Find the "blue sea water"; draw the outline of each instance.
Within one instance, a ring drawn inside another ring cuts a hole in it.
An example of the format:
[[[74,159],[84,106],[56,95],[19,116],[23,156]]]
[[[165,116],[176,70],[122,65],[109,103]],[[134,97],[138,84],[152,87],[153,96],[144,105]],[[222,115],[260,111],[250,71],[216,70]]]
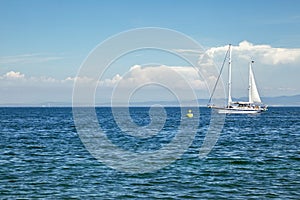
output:
[[[199,159],[199,149],[203,141],[210,118],[210,110],[206,108],[200,108],[200,124],[192,144],[182,156],[169,165],[155,172],[140,174],[132,174],[112,169],[92,157],[81,141],[75,127],[72,114],[72,108],[0,108],[0,199],[36,198],[47,199],[141,199],[285,199],[300,199],[300,107],[271,107],[267,112],[255,115],[227,115],[223,129],[216,145],[207,157],[203,159]],[[121,145],[124,149],[136,152],[159,149],[163,143],[168,143],[175,134],[180,122],[180,108],[166,108],[167,120],[164,127],[165,132],[149,139],[139,140],[122,135],[120,130],[115,123],[111,114],[111,108],[96,108],[97,114],[102,128],[106,130],[107,137],[117,145]],[[148,114],[149,108],[130,108],[131,117],[135,123],[141,126],[150,123],[150,118]]]

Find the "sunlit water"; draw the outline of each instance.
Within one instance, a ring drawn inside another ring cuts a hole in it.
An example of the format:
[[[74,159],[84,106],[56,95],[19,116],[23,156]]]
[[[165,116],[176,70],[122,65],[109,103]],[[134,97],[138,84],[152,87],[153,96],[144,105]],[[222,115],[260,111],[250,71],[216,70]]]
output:
[[[32,198],[55,199],[59,198],[98,199],[136,199],[140,198],[153,199],[187,199],[191,198],[200,199],[243,199],[247,198],[262,199],[274,198],[283,199],[296,199],[300,197],[300,108],[286,107],[288,108],[270,108],[267,112],[256,115],[228,115],[221,135],[215,147],[205,159],[199,159],[199,149],[203,141],[209,122],[210,111],[205,108],[200,108],[200,124],[194,142],[182,157],[166,167],[152,173],[140,174],[129,174],[112,169],[101,163],[91,156],[80,140],[73,122],[71,108],[0,108],[0,199]],[[146,139],[137,139],[132,136],[124,135],[116,125],[112,117],[110,108],[96,108],[100,124],[112,142],[127,150],[138,152],[143,151],[154,151],[160,148],[164,143],[168,143],[174,136],[180,123],[180,108],[167,108],[167,120],[161,133]],[[138,125],[146,125],[151,121],[148,112],[149,108],[131,108],[131,116]]]

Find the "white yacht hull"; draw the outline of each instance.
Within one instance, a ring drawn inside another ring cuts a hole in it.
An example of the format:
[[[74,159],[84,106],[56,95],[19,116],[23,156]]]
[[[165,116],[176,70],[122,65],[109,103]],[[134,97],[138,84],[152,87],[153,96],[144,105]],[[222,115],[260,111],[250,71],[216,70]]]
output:
[[[253,114],[260,113],[265,110],[261,109],[251,109],[229,108],[212,108],[214,109],[220,114]]]

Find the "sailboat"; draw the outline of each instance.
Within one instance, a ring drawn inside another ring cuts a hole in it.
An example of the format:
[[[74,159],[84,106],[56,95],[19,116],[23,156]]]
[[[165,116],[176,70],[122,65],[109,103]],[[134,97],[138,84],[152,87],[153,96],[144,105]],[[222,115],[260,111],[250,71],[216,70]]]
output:
[[[249,94],[249,98],[247,102],[237,101],[233,101],[231,95],[231,56],[232,52],[231,45],[229,45],[229,48],[226,54],[224,61],[225,61],[229,51],[228,72],[228,92],[227,105],[223,107],[218,107],[210,104],[213,94],[211,96],[210,101],[208,107],[214,109],[216,109],[218,113],[225,114],[253,114],[262,112],[267,110],[267,105],[263,104],[259,95],[255,81],[254,75],[252,69],[252,65],[255,61],[251,61],[249,64],[249,86],[248,90]],[[223,69],[224,65],[224,63],[222,67]],[[222,72],[222,68],[221,70],[220,74]],[[215,87],[217,85],[217,81],[216,83]]]

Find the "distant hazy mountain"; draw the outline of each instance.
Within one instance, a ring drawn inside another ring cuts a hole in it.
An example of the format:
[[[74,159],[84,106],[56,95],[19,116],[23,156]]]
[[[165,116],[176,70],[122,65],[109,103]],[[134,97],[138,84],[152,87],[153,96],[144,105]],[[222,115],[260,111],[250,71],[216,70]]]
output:
[[[289,96],[267,97],[261,97],[262,100],[264,104],[271,106],[300,106],[300,95],[295,95],[293,96]],[[42,102],[44,103],[23,104],[0,104],[1,107],[5,107],[8,106],[13,107],[17,107],[21,106],[23,107],[27,106],[42,107],[71,107],[73,103],[69,102]],[[156,105],[169,106],[179,106],[179,103],[174,101],[146,101],[144,102],[136,102],[130,103],[130,106],[152,106],[156,104]],[[208,99],[198,99],[198,105],[202,106],[206,106],[208,103]],[[181,106],[193,106],[191,101],[183,101],[185,102],[181,102]],[[247,101],[247,97],[241,97],[243,98],[233,99],[235,101]],[[102,104],[96,104],[96,106],[111,106],[111,104],[109,103],[106,103]],[[226,102],[224,98],[223,100],[219,100],[219,102]],[[127,105],[121,104],[118,105],[121,106],[125,106]]]
[[[261,98],[264,104],[271,106],[300,106],[300,95],[295,95],[293,96],[288,96],[268,97],[263,97]],[[129,104],[132,106],[151,106],[156,104],[164,106],[178,106],[179,104],[178,102],[172,101],[147,101],[145,102],[136,102]],[[206,106],[208,103],[208,99],[198,99],[198,105],[202,106]],[[181,102],[182,107],[183,106],[193,106],[191,101],[185,101]],[[235,101],[247,101],[248,99],[249,98],[244,97],[236,99],[232,99]],[[218,100],[218,102],[224,102],[225,105],[226,100],[224,99],[222,100]],[[109,104],[108,104],[106,105],[111,105]]]
[[[300,95],[295,95],[293,96],[288,96],[268,97],[261,97],[262,100],[264,104],[271,106],[300,106]],[[180,105],[176,102],[170,101],[165,101],[157,102],[159,101],[154,102],[148,101],[150,102],[143,102],[135,103],[131,104],[134,106],[145,105],[155,105],[153,104],[168,105],[173,106]],[[198,104],[201,106],[206,106],[208,103],[208,99],[198,99]],[[185,101],[181,103],[183,104],[181,105],[186,106],[191,105],[192,102],[186,101]],[[245,97],[242,98],[237,99],[233,99],[233,100],[238,101],[246,101],[249,99]],[[219,102],[224,102],[225,104],[226,100],[224,98],[223,100],[219,100]]]
[[[276,106],[286,105],[293,106],[300,106],[300,95],[295,95],[293,96],[284,96],[272,97],[268,97],[262,98],[262,102],[263,100],[266,104]]]

